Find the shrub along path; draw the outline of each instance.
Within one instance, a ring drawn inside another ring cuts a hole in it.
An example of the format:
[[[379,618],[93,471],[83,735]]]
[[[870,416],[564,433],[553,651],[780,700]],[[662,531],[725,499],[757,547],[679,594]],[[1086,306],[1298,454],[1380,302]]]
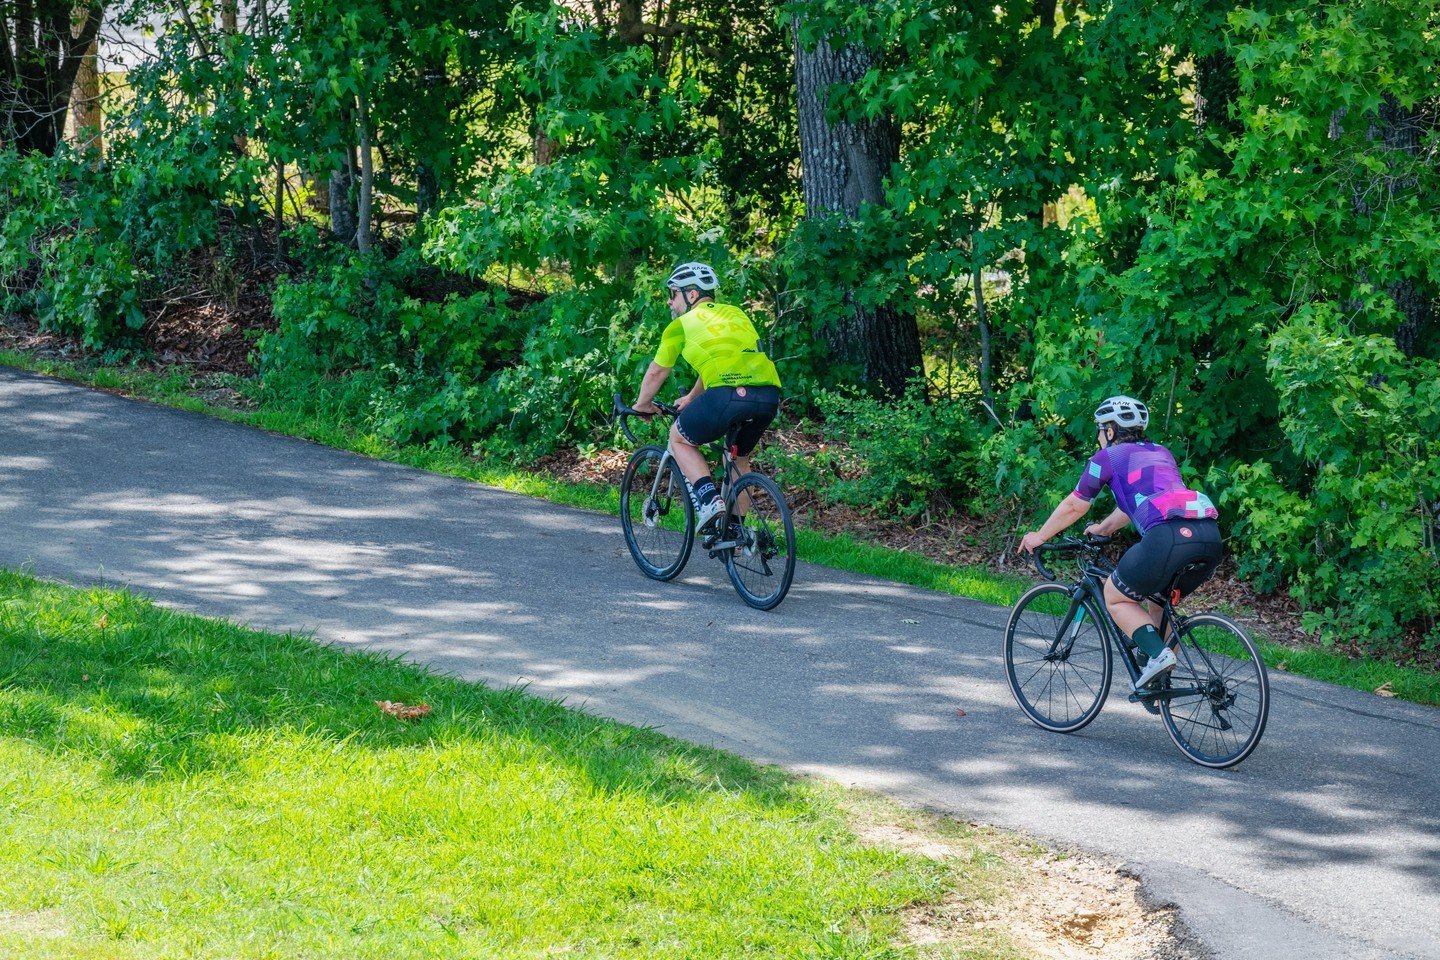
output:
[[[1048,736],[1021,719],[1003,684],[996,650],[1003,609],[806,564],[780,610],[762,615],[741,606],[717,567],[701,557],[678,584],[651,584],[635,572],[612,519],[7,370],[0,374],[5,539],[0,562],[70,579],[131,584],[168,602],[267,626],[313,630],[324,640],[401,653],[469,678],[528,687],[629,723],[656,725],[669,734],[1126,858],[1158,895],[1175,898],[1188,924],[1222,957],[1433,957],[1440,949],[1440,768],[1440,712],[1279,674],[1271,726],[1259,751],[1236,771],[1219,775],[1186,765],[1153,719],[1119,700],[1081,737]]]
[[[563,448],[527,465],[478,461],[456,448],[395,444],[359,431],[338,414],[300,410],[269,398],[259,403],[247,355],[234,349],[253,333],[209,304],[187,311],[169,327],[147,326],[146,336],[161,359],[148,365],[109,366],[105,356],[13,316],[0,318],[0,363],[212,415],[434,472],[472,480],[582,508],[617,512],[615,489],[629,449]],[[846,505],[830,503],[784,477],[784,463],[805,462],[827,443],[807,425],[777,421],[756,462],[782,479],[794,510],[804,555],[823,564],[1007,606],[1035,581],[1027,564],[1013,552],[1020,518],[983,520],[944,508],[916,519],[888,518]],[[1402,660],[1373,657],[1357,643],[1322,645],[1302,629],[1300,606],[1285,594],[1259,595],[1228,559],[1192,602],[1217,608],[1240,620],[1254,635],[1270,668],[1440,707],[1440,654],[1423,650],[1419,636],[1409,638]],[[660,443],[665,432],[651,425],[649,439]]]

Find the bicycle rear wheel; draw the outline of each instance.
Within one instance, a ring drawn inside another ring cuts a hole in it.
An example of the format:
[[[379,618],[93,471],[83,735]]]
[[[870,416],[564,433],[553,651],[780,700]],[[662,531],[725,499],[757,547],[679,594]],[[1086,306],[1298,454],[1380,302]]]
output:
[[[1217,769],[1231,767],[1248,757],[1258,744],[1266,726],[1270,699],[1267,673],[1257,648],[1243,629],[1224,616],[1206,613],[1187,618],[1180,632],[1181,641],[1177,650],[1178,663],[1167,680],[1171,696],[1161,701],[1165,726],[1176,746],[1197,764]]]
[[[1112,653],[1100,621],[1100,616],[1089,599],[1082,601],[1071,617],[1071,587],[1057,583],[1042,583],[1025,593],[1014,607],[1005,631],[1004,650],[1007,680],[1018,705],[1036,725],[1054,732],[1077,732],[1098,717],[1110,687],[1113,670]]]
[[[784,599],[793,581],[796,557],[793,523],[788,505],[776,482],[761,474],[748,473],[738,479],[729,492],[727,502],[731,515],[739,520],[738,546],[725,552],[726,569],[737,592],[748,605],[761,610],[771,610]]]
[[[681,572],[688,560],[693,546],[695,529],[694,508],[686,482],[677,464],[671,459],[660,475],[664,452],[659,446],[645,446],[635,452],[626,468],[621,487],[621,517],[626,543],[636,563],[647,577],[662,581],[671,580]]]

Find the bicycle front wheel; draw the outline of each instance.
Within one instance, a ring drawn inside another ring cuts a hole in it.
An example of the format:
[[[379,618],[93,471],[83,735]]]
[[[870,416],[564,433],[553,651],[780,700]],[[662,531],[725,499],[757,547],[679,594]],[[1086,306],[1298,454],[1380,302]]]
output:
[[[677,576],[687,563],[693,546],[695,529],[694,506],[684,477],[674,459],[666,460],[664,450],[657,446],[646,446],[637,451],[628,464],[622,481],[620,510],[625,539],[634,560],[646,577],[666,582]]]
[[[1013,609],[1003,638],[1007,680],[1018,705],[1036,725],[1054,732],[1076,732],[1092,722],[1099,714],[1109,690],[1113,671],[1112,653],[1097,610],[1088,598],[1073,606],[1070,587],[1059,583],[1041,583],[1022,596]]]
[[[776,483],[765,475],[750,472],[739,478],[728,493],[728,505],[731,516],[738,520],[737,546],[726,551],[725,560],[727,572],[737,592],[748,605],[761,610],[771,610],[784,599],[793,581],[796,559],[793,523],[788,504]]]
[[[1267,673],[1255,644],[1241,627],[1222,615],[1205,613],[1186,618],[1176,652],[1178,663],[1168,678],[1168,696],[1161,701],[1162,712],[1168,733],[1178,748],[1197,764],[1217,769],[1235,766],[1251,754],[1261,739],[1267,722],[1270,699]]]

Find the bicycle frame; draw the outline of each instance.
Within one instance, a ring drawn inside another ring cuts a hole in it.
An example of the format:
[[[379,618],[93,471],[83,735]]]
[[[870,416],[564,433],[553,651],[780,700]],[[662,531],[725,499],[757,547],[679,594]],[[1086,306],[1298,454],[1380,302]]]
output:
[[[1086,598],[1091,600],[1100,613],[1098,625],[1106,641],[1118,654],[1130,677],[1132,688],[1142,672],[1132,646],[1124,641],[1122,633],[1109,611],[1104,598],[1104,582],[1113,571],[1113,566],[1099,556],[1100,543],[1073,541],[1057,545],[1052,550],[1086,551],[1091,553],[1079,579],[1072,588],[1070,606],[1045,660],[1064,660],[1068,657],[1083,625]],[[1130,693],[1130,701],[1154,704],[1182,697],[1206,695],[1207,691],[1200,686],[1182,687],[1169,686],[1149,693]],[[1175,611],[1173,603],[1168,597],[1154,597],[1150,600],[1160,604],[1162,612],[1159,631],[1162,636],[1178,637],[1187,620]],[[1210,669],[1214,666],[1203,648],[1192,647]],[[1036,568],[1049,580],[1056,580],[1036,557]],[[1184,654],[1189,659],[1189,647]]]
[[[720,487],[721,497],[726,501],[726,512],[721,529],[728,530],[730,515],[728,496],[731,486],[740,476],[728,437],[720,442],[723,471]],[[657,470],[646,506],[647,518],[650,506],[659,500],[662,482],[670,482],[670,465],[675,458],[669,444],[667,443]],[[737,547],[739,541],[727,540],[702,541],[702,546],[714,556],[716,552]],[[663,404],[657,404],[664,414],[673,416],[673,408]],[[622,406],[618,394],[615,398],[617,410]],[[682,494],[689,497],[690,493],[687,488]]]

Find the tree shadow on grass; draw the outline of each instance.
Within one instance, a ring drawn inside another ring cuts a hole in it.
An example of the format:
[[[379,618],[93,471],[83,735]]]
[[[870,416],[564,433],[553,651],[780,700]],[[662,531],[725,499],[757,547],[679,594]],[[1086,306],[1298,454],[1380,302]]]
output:
[[[603,791],[641,792],[660,802],[683,801],[704,794],[744,792],[750,801],[764,806],[794,803],[799,785],[783,771],[586,714],[516,688],[498,690],[450,677],[381,654],[345,651],[302,636],[264,633],[164,609],[125,591],[74,591],[12,572],[0,575],[0,735],[30,740],[56,753],[92,757],[113,777],[140,781],[192,777],[234,770],[244,759],[246,739],[261,733],[306,738],[325,750],[344,740],[347,749],[399,750],[459,746],[477,741],[521,743]],[[431,714],[409,722],[381,712],[378,700],[431,704]]]

